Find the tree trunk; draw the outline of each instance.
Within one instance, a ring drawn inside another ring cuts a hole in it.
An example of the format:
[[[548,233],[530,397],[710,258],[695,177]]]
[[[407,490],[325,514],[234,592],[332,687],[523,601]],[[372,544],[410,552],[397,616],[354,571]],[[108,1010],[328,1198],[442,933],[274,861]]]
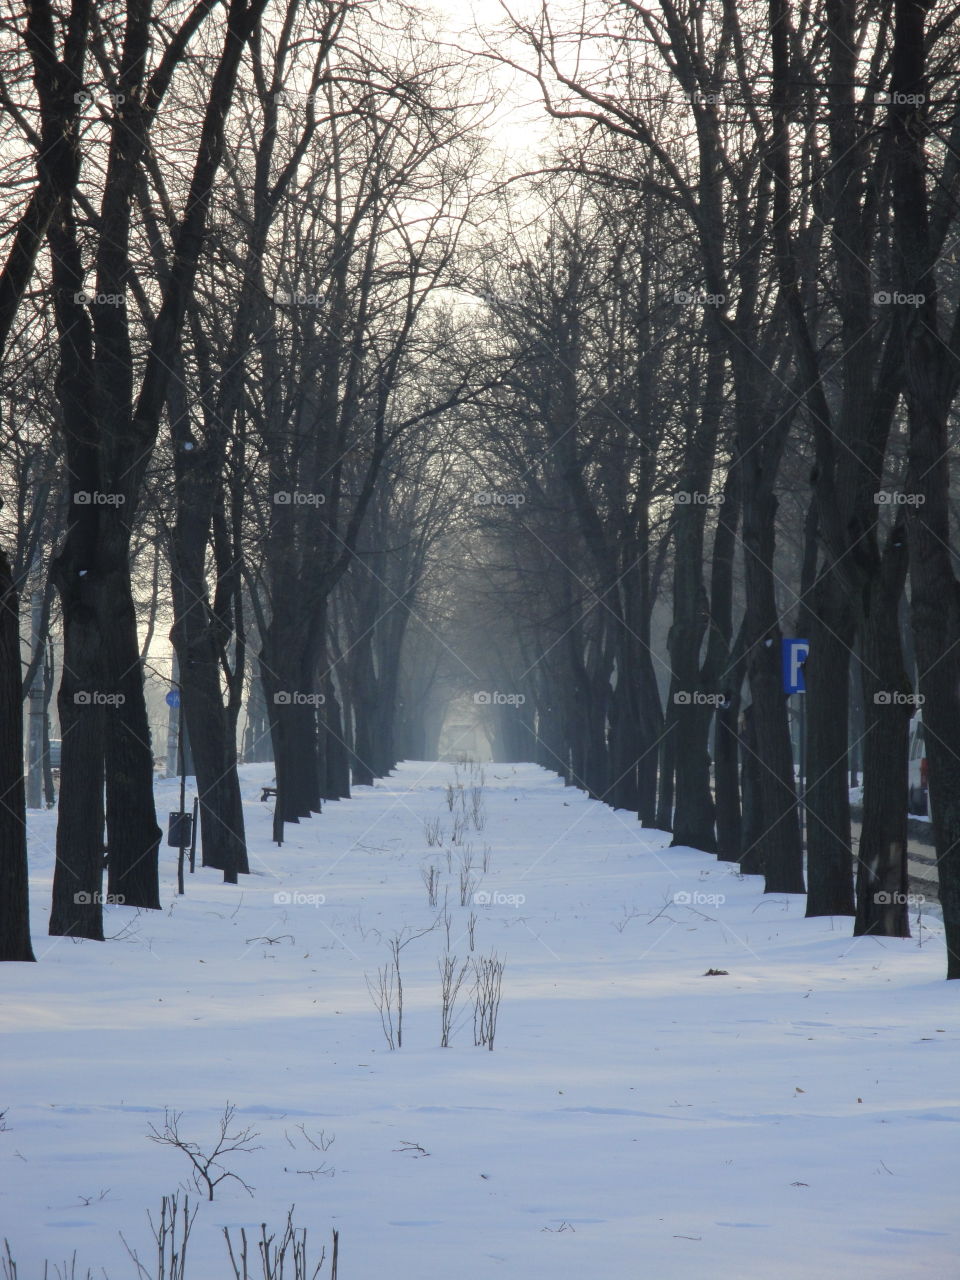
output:
[[[226,883],[237,883],[238,874],[249,872],[240,786],[236,768],[236,740],[233,719],[224,703],[222,657],[229,631],[211,606],[206,575],[206,558],[214,509],[222,493],[220,474],[226,453],[219,419],[207,426],[207,443],[198,448],[190,433],[185,375],[173,381],[168,397],[171,432],[175,449],[176,516],[170,544],[174,622],[171,636],[177,655],[181,696],[180,714],[188,731],[198,792],[203,864],[222,871]]]
[[[611,691],[608,702],[609,728],[610,780],[603,799],[613,807],[634,812],[638,810],[637,762],[640,752],[639,717],[627,670],[621,665],[618,674],[618,687]],[[620,649],[622,656],[626,645]]]
[[[938,183],[928,182],[925,146],[927,107],[910,104],[931,102],[926,75],[925,5],[896,1],[891,89],[901,96],[889,110],[894,147],[893,186],[901,288],[924,298],[908,319],[906,334],[906,395],[910,436],[908,483],[911,500],[907,513],[910,544],[911,606],[928,763],[930,804],[947,949],[947,978],[960,980],[960,588],[952,562],[950,518],[950,447],[947,424],[957,390],[958,310],[948,344],[938,330],[937,273],[942,267],[942,245],[932,233],[929,202]]]
[[[99,589],[91,575],[60,574],[56,565],[61,601],[65,659],[58,696],[58,712],[61,734],[61,783],[58,814],[55,863],[49,933],[54,936],[71,936],[103,940],[102,917],[104,746],[104,706],[92,700],[92,692],[102,689],[100,637],[92,595]],[[75,583],[72,590],[65,587],[68,579]]]
[[[52,638],[48,636],[43,667],[44,671],[43,694],[44,715],[43,734],[43,780],[45,804],[48,809],[53,808],[56,803],[56,795],[50,751],[50,705],[54,688],[54,659]]]
[[[343,720],[343,709],[337,691],[332,672],[328,670],[324,679],[325,697],[319,728],[323,741],[324,771],[324,799],[332,800],[347,799],[351,798],[351,756],[347,743]]]
[[[244,739],[243,759],[245,763],[258,763],[272,761],[273,757],[270,736],[270,723],[264,696],[263,684],[258,670],[250,684],[250,691],[247,703],[247,723]]]
[[[691,703],[679,706],[675,734],[677,802],[674,811],[672,845],[691,847],[714,854],[717,849],[715,833],[715,806],[710,787],[710,758],[707,746],[713,706]]]
[[[29,921],[26,815],[23,773],[23,731],[19,607],[8,560],[0,548],[0,961],[33,961]]]
[[[223,871],[225,883],[237,883],[237,875],[249,873],[240,788],[221,690],[219,655],[208,629],[200,626],[192,634],[186,618],[182,615],[174,624],[173,637],[180,663],[181,712],[189,734],[197,786],[202,837],[202,864]]]
[[[107,731],[105,741],[106,814],[108,837],[108,893],[124,905],[159,910],[159,844],[162,833],[157,823],[154,790],[153,757],[129,568],[129,547],[126,537],[118,539],[117,556],[97,598],[102,608],[99,620],[106,687],[117,692],[123,700],[106,712]]]
[[[709,685],[723,694],[715,715],[714,746],[714,797],[716,812],[717,855],[721,860],[738,861],[742,849],[742,823],[739,770],[740,745],[738,730],[746,665],[744,621],[733,635],[734,568],[741,509],[740,468],[733,463],[727,472],[712,552],[710,607],[711,621],[705,665]]]
[[[740,742],[737,727],[740,717],[741,698],[738,690],[727,703],[718,709],[715,724],[714,770],[717,842],[718,859],[733,862],[739,861],[742,847],[742,822],[739,773]]]
[[[802,623],[811,647],[805,667],[806,731],[805,796],[808,890],[806,916],[854,915],[852,855],[847,765],[850,650],[854,639],[854,617],[849,594],[836,573],[825,566],[814,589],[812,608],[803,611]]]
[[[668,695],[664,729],[660,745],[659,774],[655,828],[665,831],[672,831],[673,822],[676,764],[676,694],[678,690],[675,681],[671,679]]]
[[[743,874],[762,874],[761,843],[764,831],[764,822],[760,792],[761,784],[761,773],[753,707],[752,703],[743,710],[742,728],[739,738],[741,750],[742,842],[742,850],[739,860],[740,869]]]
[[[352,766],[352,785],[372,786],[376,772],[374,764],[376,756],[375,734],[377,682],[374,670],[372,646],[372,628],[366,627],[363,637],[355,643],[350,658],[350,684],[354,717],[354,740]]]
[[[908,878],[907,855],[908,741],[913,698],[903,665],[898,612],[907,566],[908,554],[904,524],[901,520],[892,528],[877,585],[866,602],[861,629],[861,665],[867,722],[864,750],[864,787],[862,832],[858,850],[855,934],[910,937],[907,907]]]
[[[781,635],[774,587],[773,564],[776,499],[767,487],[744,476],[744,530],[747,607],[747,665],[752,701],[753,730],[756,736],[756,781],[758,790],[760,827],[753,835],[765,880],[765,892],[804,893],[802,844],[799,829],[792,749],[781,677]]]

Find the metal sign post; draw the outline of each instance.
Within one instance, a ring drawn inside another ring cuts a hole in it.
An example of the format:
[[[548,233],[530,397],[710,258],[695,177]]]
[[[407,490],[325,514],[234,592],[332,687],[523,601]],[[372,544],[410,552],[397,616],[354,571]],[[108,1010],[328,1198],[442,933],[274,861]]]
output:
[[[781,645],[782,686],[786,695],[801,694],[805,692],[805,665],[810,649],[809,641],[805,639],[783,637]],[[799,709],[798,786],[799,816],[801,837],[804,831],[805,795],[806,716],[805,711],[805,699],[801,699]]]
[[[177,710],[177,752],[180,781],[179,808],[177,812],[169,814],[167,843],[178,849],[177,877],[178,881],[178,895],[185,894],[184,875],[185,852],[192,842],[192,818],[185,810],[186,768],[184,750],[183,720],[179,688],[174,687],[164,696],[168,706]],[[191,872],[193,868],[191,855]]]

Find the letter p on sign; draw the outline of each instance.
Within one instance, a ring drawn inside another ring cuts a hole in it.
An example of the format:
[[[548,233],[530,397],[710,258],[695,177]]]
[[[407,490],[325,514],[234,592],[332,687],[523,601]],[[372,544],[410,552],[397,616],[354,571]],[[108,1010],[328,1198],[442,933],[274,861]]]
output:
[[[782,674],[784,691],[788,694],[796,693],[805,691],[805,682],[803,665],[808,655],[810,646],[808,640],[796,638],[782,638]]]

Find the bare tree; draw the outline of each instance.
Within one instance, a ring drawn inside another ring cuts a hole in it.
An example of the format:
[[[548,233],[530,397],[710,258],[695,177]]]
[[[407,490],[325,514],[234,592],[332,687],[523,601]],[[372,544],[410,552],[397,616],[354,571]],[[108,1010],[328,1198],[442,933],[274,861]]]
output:
[[[58,701],[63,743],[57,854],[50,933],[102,938],[100,887],[102,860],[102,794],[106,784],[110,892],[130,905],[158,908],[158,830],[153,795],[153,761],[144,699],[128,553],[147,466],[156,439],[181,327],[203,244],[211,192],[224,148],[224,125],[243,51],[265,8],[266,0],[232,0],[224,17],[221,47],[207,88],[190,182],[177,226],[170,272],[144,342],[146,353],[138,388],[134,388],[132,338],[125,296],[131,277],[130,240],[139,169],[154,121],[185,51],[212,8],[203,1],[187,12],[151,68],[151,7],[128,11],[122,50],[110,67],[111,104],[106,169],[97,224],[94,303],[88,309],[76,198],[72,194],[80,178],[79,156],[63,156],[61,186],[66,192],[48,229],[56,317],[60,338],[59,395],[72,519],[53,568],[64,625],[64,671]],[[55,93],[55,80],[38,57],[35,68],[40,97]]]

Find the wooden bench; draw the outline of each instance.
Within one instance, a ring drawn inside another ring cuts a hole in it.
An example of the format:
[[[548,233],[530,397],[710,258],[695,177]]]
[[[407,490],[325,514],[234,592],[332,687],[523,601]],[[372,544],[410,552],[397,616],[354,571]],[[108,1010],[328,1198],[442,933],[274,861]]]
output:
[[[266,801],[271,797],[275,798],[277,794],[277,787],[263,786],[260,799],[262,803]]]

